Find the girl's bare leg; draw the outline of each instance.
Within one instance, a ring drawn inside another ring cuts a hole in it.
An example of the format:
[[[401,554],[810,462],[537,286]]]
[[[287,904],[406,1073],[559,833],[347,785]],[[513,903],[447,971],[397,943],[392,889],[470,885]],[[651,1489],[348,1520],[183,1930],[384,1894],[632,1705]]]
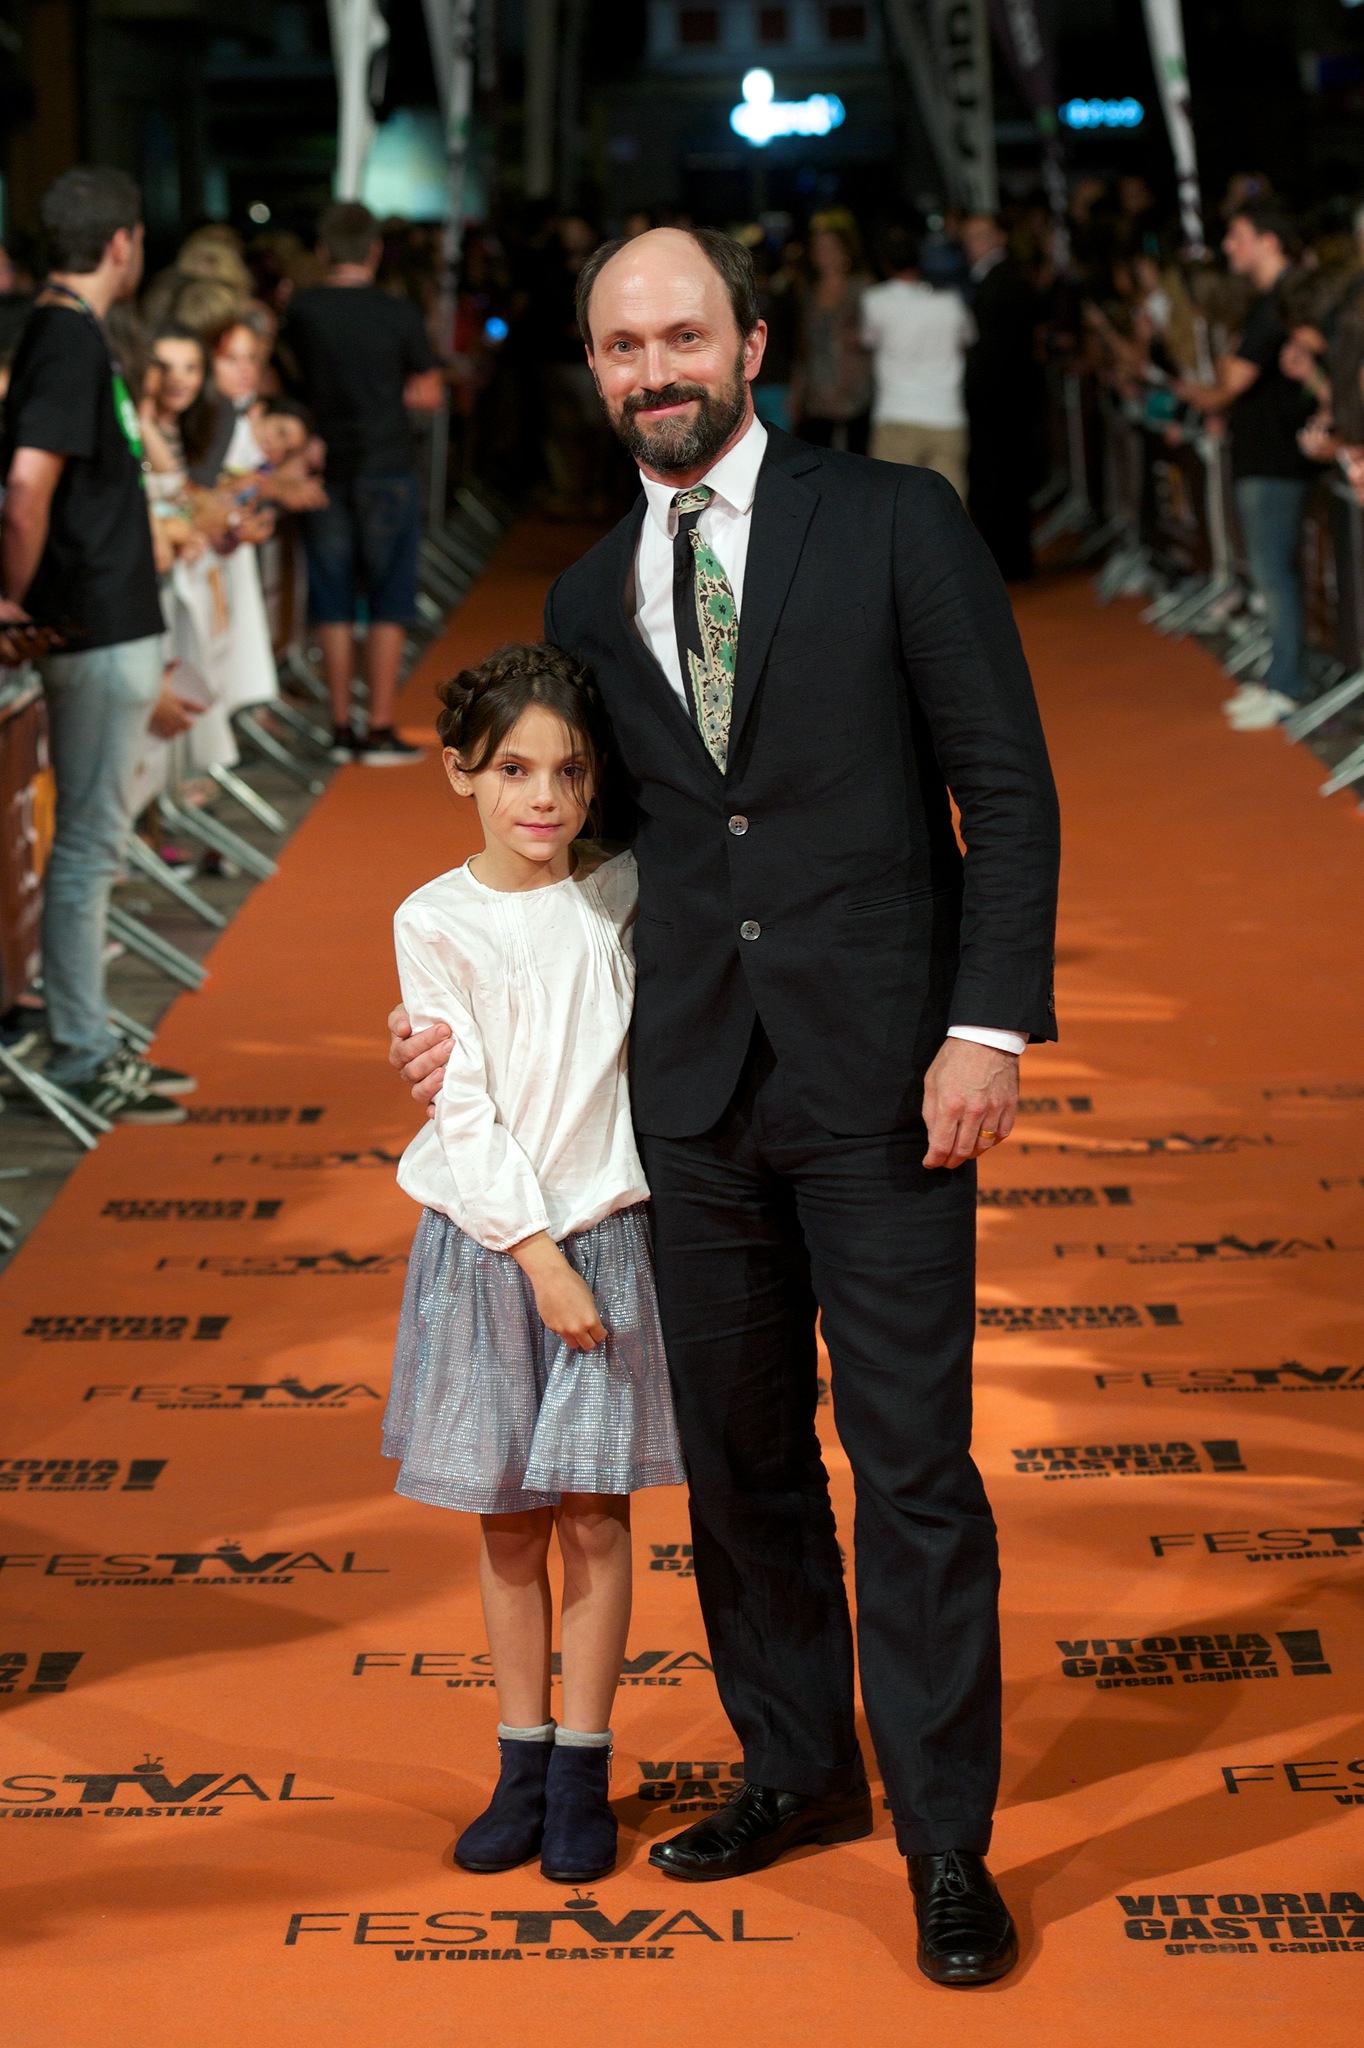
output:
[[[515,1728],[539,1727],[550,1720],[551,1601],[546,1558],[554,1516],[549,1507],[529,1511],[481,1517],[480,1589],[502,1724]]]
[[[632,1578],[629,1496],[564,1494],[558,1516],[558,1536],[565,1574],[561,1623],[563,1691],[561,1721],[564,1728],[582,1732],[607,1730],[626,1646],[631,1609]]]

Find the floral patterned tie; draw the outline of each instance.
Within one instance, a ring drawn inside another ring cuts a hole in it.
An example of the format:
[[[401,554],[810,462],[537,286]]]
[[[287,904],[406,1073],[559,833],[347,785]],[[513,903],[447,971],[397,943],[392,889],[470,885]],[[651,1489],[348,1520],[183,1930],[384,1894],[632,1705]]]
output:
[[[674,619],[681,667],[695,721],[709,753],[722,773],[726,767],[733,699],[738,633],[738,615],[732,587],[718,559],[697,529],[698,519],[715,494],[709,486],[699,485],[677,493],[671,501],[678,518],[674,550]]]

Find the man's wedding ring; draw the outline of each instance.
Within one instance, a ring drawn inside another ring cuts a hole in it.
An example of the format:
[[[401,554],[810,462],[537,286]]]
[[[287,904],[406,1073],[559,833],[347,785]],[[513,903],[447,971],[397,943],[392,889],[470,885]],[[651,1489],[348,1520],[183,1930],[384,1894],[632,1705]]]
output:
[[[994,1140],[998,1134],[996,1130],[983,1128],[978,1135],[984,1139]]]

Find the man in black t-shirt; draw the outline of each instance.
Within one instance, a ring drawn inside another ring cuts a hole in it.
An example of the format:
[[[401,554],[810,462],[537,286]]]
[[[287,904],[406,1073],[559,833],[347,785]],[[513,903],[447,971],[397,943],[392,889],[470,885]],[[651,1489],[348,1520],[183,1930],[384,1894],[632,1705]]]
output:
[[[61,176],[43,197],[42,218],[53,268],[16,349],[5,407],[0,562],[4,617],[30,619],[54,644],[41,663],[56,789],[56,834],[44,877],[43,982],[53,1054],[48,1076],[111,1121],[181,1122],[186,1112],[172,1097],[194,1088],[189,1077],[133,1057],[110,1026],[104,972],[107,908],[131,830],[134,777],[148,728],[161,711],[162,619],[142,475],[142,451],[137,413],[102,323],[112,306],[136,290],[143,262],[140,194],[134,182],[118,170],[77,168]]]
[[[1179,394],[1203,412],[1225,414],[1229,438],[1234,497],[1251,578],[1265,601],[1272,653],[1264,681],[1242,684],[1223,707],[1230,724],[1240,732],[1270,729],[1292,714],[1305,693],[1303,615],[1300,563],[1302,520],[1306,496],[1319,467],[1304,455],[1297,440],[1314,407],[1302,384],[1282,373],[1280,356],[1289,338],[1279,296],[1299,247],[1290,223],[1274,208],[1258,205],[1239,209],[1231,219],[1222,245],[1232,272],[1249,280],[1257,291],[1234,351],[1221,359],[1212,384],[1182,383]]]
[[[375,280],[381,249],[375,217],[359,203],[337,203],[323,213],[318,234],[329,269],[325,285],[301,291],[292,298],[282,339],[326,447],[327,506],[304,515],[310,617],[318,627],[335,726],[333,759],[379,766],[420,758],[421,750],[402,743],[391,725],[404,631],[415,620],[422,505],[407,409],[437,410],[443,385],[416,305],[378,289]],[[353,735],[351,719],[357,570],[368,602],[364,665],[369,692],[369,730],[363,741]]]

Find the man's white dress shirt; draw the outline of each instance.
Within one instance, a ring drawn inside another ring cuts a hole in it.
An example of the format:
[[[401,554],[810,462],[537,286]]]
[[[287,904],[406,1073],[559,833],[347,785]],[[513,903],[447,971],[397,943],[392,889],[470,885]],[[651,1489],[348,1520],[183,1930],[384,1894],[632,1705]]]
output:
[[[673,607],[673,546],[678,522],[672,503],[679,486],[654,480],[640,472],[647,503],[635,557],[633,604],[636,629],[690,715],[677,644]],[[715,493],[697,521],[697,529],[727,574],[738,615],[742,619],[744,579],[756,488],[768,437],[765,426],[755,416],[742,438],[716,461],[701,480]],[[1027,1043],[1025,1034],[993,1028],[953,1025],[947,1034],[1020,1055]]]

